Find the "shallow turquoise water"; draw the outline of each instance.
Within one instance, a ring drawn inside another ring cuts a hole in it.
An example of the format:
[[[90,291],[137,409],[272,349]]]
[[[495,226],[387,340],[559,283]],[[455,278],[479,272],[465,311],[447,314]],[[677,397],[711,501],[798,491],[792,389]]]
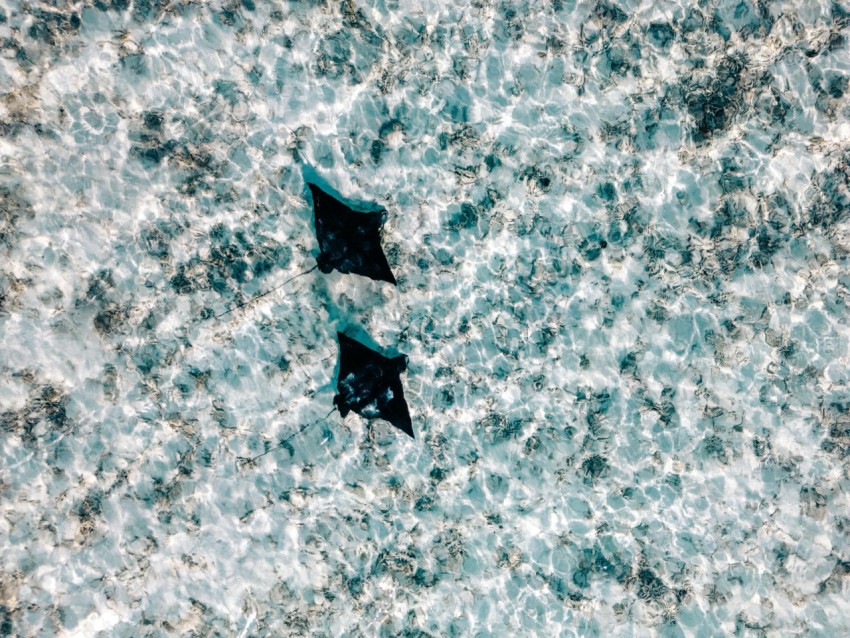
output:
[[[8,2],[0,6],[0,456],[0,634],[19,636],[426,636],[850,635],[848,308],[850,297],[850,109],[848,105],[850,6],[835,2],[741,2],[291,3],[96,0],[72,5]],[[398,288],[350,275],[306,273],[248,307],[218,315],[314,267],[317,253],[305,166],[353,201],[378,203],[389,211],[382,239]],[[377,346],[410,356],[404,382],[417,439],[408,439],[386,424],[332,414],[337,329],[365,333]]]

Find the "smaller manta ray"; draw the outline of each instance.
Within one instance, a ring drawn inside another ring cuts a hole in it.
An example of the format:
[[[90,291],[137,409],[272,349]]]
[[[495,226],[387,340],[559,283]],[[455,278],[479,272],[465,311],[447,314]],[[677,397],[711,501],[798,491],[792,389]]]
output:
[[[385,281],[396,285],[396,280],[391,270],[381,245],[381,229],[386,217],[386,211],[382,209],[374,212],[358,212],[329,194],[313,183],[308,183],[313,199],[315,228],[320,250],[317,260],[319,269],[326,275],[335,269],[342,273],[357,274],[378,281]]]
[[[404,398],[400,375],[407,368],[407,358],[404,354],[390,359],[342,333],[338,333],[340,352],[340,365],[337,383],[338,394],[334,397],[334,404],[344,419],[351,410],[367,419],[382,419],[414,438],[411,419],[407,404]]]

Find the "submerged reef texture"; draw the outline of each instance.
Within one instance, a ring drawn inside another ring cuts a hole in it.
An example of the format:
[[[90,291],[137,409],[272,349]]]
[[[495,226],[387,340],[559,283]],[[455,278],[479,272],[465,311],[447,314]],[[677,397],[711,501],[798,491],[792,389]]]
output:
[[[850,621],[850,4],[833,0],[405,1],[6,0],[0,4],[0,636],[757,636],[847,636]],[[398,286],[315,268],[318,253],[305,166],[346,197],[385,208],[381,245]],[[381,421],[332,413],[339,331],[410,357],[402,379],[416,439]],[[247,306],[240,304],[285,282],[280,289]]]

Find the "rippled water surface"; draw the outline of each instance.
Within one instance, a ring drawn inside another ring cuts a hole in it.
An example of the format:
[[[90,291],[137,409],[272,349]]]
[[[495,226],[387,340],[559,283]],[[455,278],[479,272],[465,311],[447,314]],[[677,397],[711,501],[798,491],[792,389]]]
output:
[[[456,2],[370,0],[277,2],[153,0],[4,1],[0,12],[0,636],[837,636],[850,634],[850,356],[850,4],[815,0]],[[382,244],[399,286],[313,269],[318,253],[305,174],[312,171],[353,202],[373,202],[387,209]],[[339,329],[410,358],[403,382],[416,436],[412,440],[383,422],[332,413]],[[279,290],[245,307],[221,314],[285,282]]]

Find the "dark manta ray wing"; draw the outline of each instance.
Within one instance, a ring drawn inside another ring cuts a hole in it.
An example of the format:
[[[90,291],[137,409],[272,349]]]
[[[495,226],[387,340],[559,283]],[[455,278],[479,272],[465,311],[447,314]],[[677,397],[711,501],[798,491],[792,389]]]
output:
[[[338,381],[338,393],[336,399],[341,408],[343,406],[363,416],[369,406],[374,406],[380,393],[383,379],[383,372],[380,366],[371,363],[356,371],[344,375],[340,374]],[[373,417],[374,410],[370,410],[369,418]]]
[[[367,419],[380,418],[386,420],[413,438],[412,424],[407,405],[404,398],[400,375],[406,368],[406,357],[402,356],[388,358],[339,332],[340,366],[337,383],[337,394],[334,398],[334,403],[344,418],[351,410]]]
[[[396,285],[396,281],[383,250],[381,243],[380,230],[384,217],[382,213],[356,213],[357,218],[362,215],[377,216],[379,223],[376,228],[370,221],[369,225],[358,225],[349,230],[350,244],[352,249],[346,260],[341,265],[340,270],[368,277],[374,280],[383,281]]]
[[[337,394],[334,399],[334,403],[338,406],[343,417],[351,410],[357,412],[374,397],[371,391],[374,384],[374,365],[380,362],[376,359],[381,355],[342,333],[338,333],[338,339],[340,351],[340,362],[337,383]]]
[[[313,184],[308,184],[313,198],[314,208],[314,220],[317,238],[320,250],[320,269],[326,273],[331,271],[333,267],[328,261],[329,257],[334,251],[336,246],[339,242],[338,238],[344,234],[344,226],[340,222],[339,217],[332,214],[333,201]]]
[[[387,421],[397,428],[404,432],[412,438],[415,438],[412,427],[412,423],[408,407],[404,397],[402,385],[400,378],[396,372],[396,376],[390,380],[383,392],[378,397],[378,409],[379,417]]]
[[[338,340],[340,348],[340,363],[339,378],[342,379],[352,374],[356,374],[371,364],[380,364],[385,358],[377,352],[342,333],[338,332]]]
[[[358,274],[376,280],[385,281],[395,284],[396,282],[381,246],[381,229],[385,219],[385,211],[369,212],[357,212],[322,190],[314,184],[308,184],[313,198],[315,227],[320,250],[319,267],[323,272],[327,273],[334,269],[344,273]]]

